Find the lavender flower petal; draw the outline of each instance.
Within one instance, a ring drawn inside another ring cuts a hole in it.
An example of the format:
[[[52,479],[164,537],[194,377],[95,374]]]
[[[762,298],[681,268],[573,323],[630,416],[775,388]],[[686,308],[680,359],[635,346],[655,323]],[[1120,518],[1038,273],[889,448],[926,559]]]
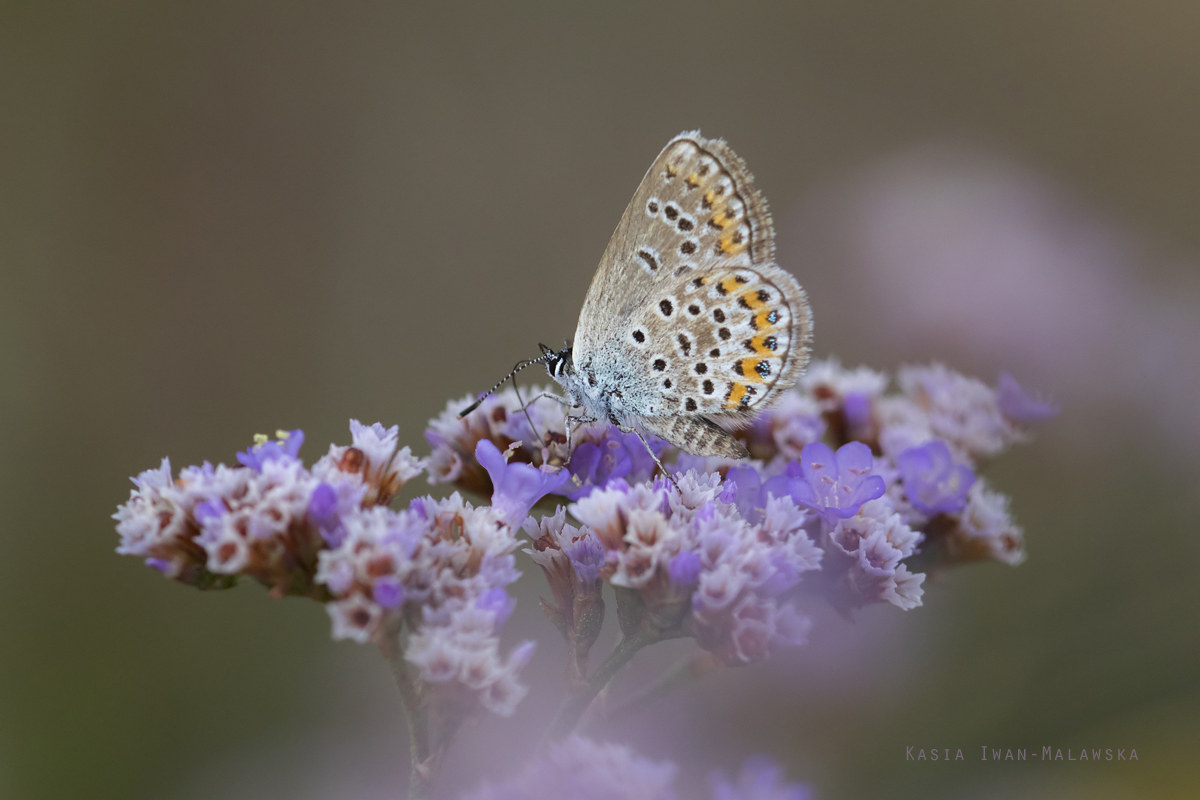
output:
[[[524,463],[508,463],[495,445],[490,440],[480,440],[476,447],[476,458],[488,473],[493,485],[492,505],[502,516],[509,526],[519,525],[528,515],[530,510],[541,498],[563,486],[571,476],[566,469],[547,471]]]
[[[399,580],[394,576],[384,576],[375,581],[372,588],[372,594],[374,601],[384,608],[391,609],[399,607],[405,600],[405,591]]]
[[[864,503],[882,496],[887,488],[882,477],[872,474],[873,460],[869,447],[859,442],[850,442],[839,449],[836,455],[824,443],[816,442],[805,446],[798,467],[790,463],[783,477],[777,476],[768,481],[764,489],[775,496],[789,495],[798,504],[811,509],[831,524],[854,515]]]
[[[489,590],[476,601],[476,607],[483,610],[492,612],[495,617],[495,629],[498,630],[510,616],[516,605],[516,600],[507,594],[503,588],[496,587]]]
[[[261,472],[266,463],[282,459],[296,459],[305,437],[302,430],[297,429],[292,431],[279,431],[277,440],[260,441],[243,452],[236,453],[237,460],[244,466]]]
[[[1006,372],[1001,372],[998,377],[996,392],[997,400],[1001,413],[1009,419],[1026,423],[1039,422],[1056,416],[1060,410],[1056,404],[1033,397],[1023,389],[1013,376]]]
[[[968,493],[975,480],[974,472],[965,465],[955,464],[948,446],[943,440],[934,440],[923,445],[902,451],[896,458],[896,464],[907,495],[915,507],[931,515],[944,512],[958,512],[964,507]]]
[[[647,480],[655,471],[656,465],[653,458],[635,434],[622,432],[615,428],[609,428],[599,442],[586,442],[577,446],[573,452],[568,467],[572,480],[557,492],[573,500],[579,499],[617,479],[635,482]],[[659,440],[651,442],[651,446],[661,451],[663,443]]]
[[[668,575],[671,582],[677,586],[692,586],[698,583],[702,567],[701,558],[696,552],[686,551],[677,554],[668,562]]]

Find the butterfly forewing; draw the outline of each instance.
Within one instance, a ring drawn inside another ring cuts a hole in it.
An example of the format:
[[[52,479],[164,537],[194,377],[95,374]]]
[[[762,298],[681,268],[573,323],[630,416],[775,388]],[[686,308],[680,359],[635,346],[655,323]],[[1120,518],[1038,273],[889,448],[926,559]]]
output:
[[[582,310],[575,342],[575,360],[598,368],[624,369],[620,377],[628,410],[644,418],[698,416],[742,421],[794,383],[807,358],[812,323],[804,293],[792,276],[773,264],[773,232],[769,212],[743,163],[722,140],[707,140],[694,132],[675,137],[660,154],[644,178],[606,249]],[[718,436],[703,425],[680,428],[678,424],[646,424],[675,443],[684,431],[701,438]]]

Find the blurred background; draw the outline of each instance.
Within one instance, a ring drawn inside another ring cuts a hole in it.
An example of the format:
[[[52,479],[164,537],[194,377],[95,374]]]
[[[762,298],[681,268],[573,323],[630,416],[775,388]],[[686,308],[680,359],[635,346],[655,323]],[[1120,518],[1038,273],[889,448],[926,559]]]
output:
[[[256,431],[303,427],[307,461],[348,437],[348,418],[395,424],[421,454],[423,424],[451,399],[490,386],[514,361],[571,335],[589,279],[626,203],[659,148],[684,128],[726,138],[750,165],[776,216],[779,261],[809,289],[816,320],[816,354],[883,369],[937,359],[992,382],[1000,369],[1059,400],[1063,414],[989,470],[1027,530],[1028,563],[964,568],[927,588],[923,609],[868,608],[855,623],[821,617],[809,647],[769,664],[722,674],[597,732],[680,764],[687,782],[765,751],[823,798],[1185,798],[1200,787],[1200,664],[1195,573],[1200,374],[1200,8],[1189,2],[859,2],[644,4],[204,2],[200,4],[9,2],[0,7],[0,620],[0,798],[397,798],[408,770],[399,706],[384,665],[372,649],[330,640],[327,615],[308,600],[271,601],[258,586],[202,595],[114,553],[113,513],[135,474],[169,455],[174,466],[232,459]],[[512,723],[490,720],[466,734],[449,758],[448,796],[514,769],[534,746],[561,688],[558,636],[535,609],[541,577],[527,575],[511,636],[543,640],[528,675],[537,686]],[[981,748],[1137,748],[1137,762],[980,762]],[[963,749],[966,762],[905,762],[906,746]],[[648,678],[658,652],[629,670],[628,687]]]

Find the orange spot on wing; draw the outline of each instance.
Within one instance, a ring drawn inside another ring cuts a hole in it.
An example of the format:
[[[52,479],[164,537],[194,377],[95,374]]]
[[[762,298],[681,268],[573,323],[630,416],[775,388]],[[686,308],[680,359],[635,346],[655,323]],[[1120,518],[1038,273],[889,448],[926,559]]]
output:
[[[728,214],[725,210],[723,210],[716,213],[711,220],[713,224],[723,229],[729,225],[732,221],[732,216]]]
[[[750,357],[741,360],[739,367],[741,374],[749,381],[753,383],[760,383],[765,382],[763,378],[756,370],[756,366],[760,363],[760,359],[756,357]]]
[[[742,294],[740,298],[751,310],[759,309],[765,306],[766,302],[758,298],[758,290],[754,290]]]
[[[745,241],[739,244],[734,242],[735,235],[732,234],[721,238],[720,243],[721,250],[727,254],[736,254],[742,252],[746,247]]]
[[[685,180],[689,185],[694,188],[700,186],[700,179],[698,173],[694,172]]]
[[[774,351],[767,347],[765,343],[767,336],[766,334],[761,334],[751,339],[751,346],[755,352],[761,355],[770,357],[774,355]]]
[[[747,393],[747,387],[741,384],[734,383],[731,393],[726,403],[726,408],[735,408],[739,406]]]
[[[736,278],[731,276],[724,279],[719,285],[723,293],[726,294],[734,290],[740,285]]]
[[[715,190],[710,189],[704,194],[703,201],[706,207],[712,208],[718,196]]]
[[[775,325],[778,320],[778,314],[774,309],[764,308],[758,311],[753,320],[753,327],[757,330],[762,330],[766,328],[770,328]],[[775,314],[775,318],[771,319],[772,314]]]

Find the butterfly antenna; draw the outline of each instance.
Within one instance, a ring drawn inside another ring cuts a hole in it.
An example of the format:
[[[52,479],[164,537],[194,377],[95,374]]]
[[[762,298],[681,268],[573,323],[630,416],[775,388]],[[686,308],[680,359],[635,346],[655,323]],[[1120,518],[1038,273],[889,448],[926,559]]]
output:
[[[534,364],[543,363],[554,354],[550,353],[535,359],[525,360],[519,361],[508,375],[486,392],[478,397],[476,401],[459,413],[458,418],[461,419],[477,409],[482,402],[488,397],[495,393],[505,382],[511,379],[519,372],[523,369]]]

